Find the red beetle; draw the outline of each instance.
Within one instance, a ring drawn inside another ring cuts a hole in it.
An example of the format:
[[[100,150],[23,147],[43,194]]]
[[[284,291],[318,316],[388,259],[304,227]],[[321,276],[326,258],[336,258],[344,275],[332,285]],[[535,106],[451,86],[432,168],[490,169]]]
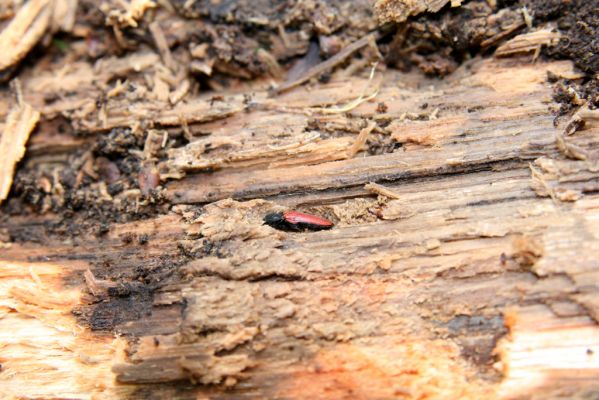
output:
[[[332,228],[333,224],[330,220],[320,217],[295,211],[287,211],[283,212],[277,212],[266,215],[263,222],[277,229],[291,231],[314,230],[312,231],[320,230],[324,230]]]

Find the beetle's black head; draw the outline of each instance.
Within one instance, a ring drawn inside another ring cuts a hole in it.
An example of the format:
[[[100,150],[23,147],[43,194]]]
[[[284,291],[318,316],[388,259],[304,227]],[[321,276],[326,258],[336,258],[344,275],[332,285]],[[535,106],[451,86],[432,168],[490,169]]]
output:
[[[267,214],[264,218],[264,224],[267,224],[275,227],[280,225],[285,222],[284,221],[283,213],[279,212],[274,212],[276,213],[271,213]]]

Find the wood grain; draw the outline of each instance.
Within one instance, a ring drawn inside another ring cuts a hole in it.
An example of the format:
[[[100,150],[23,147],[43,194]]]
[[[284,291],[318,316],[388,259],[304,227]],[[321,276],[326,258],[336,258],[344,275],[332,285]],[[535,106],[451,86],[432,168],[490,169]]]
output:
[[[259,92],[252,107],[244,104],[242,94],[232,97],[243,110],[222,113],[208,122],[210,97],[201,96],[150,117],[178,129],[175,109],[183,106],[195,125],[188,144],[175,149],[165,163],[184,177],[166,182],[169,211],[140,221],[110,224],[106,235],[83,234],[70,239],[48,236],[45,228],[59,218],[51,214],[4,219],[0,227],[14,237],[31,239],[6,243],[0,257],[0,327],[3,347],[0,380],[9,395],[34,397],[181,398],[336,398],[521,398],[595,395],[599,390],[597,306],[599,215],[596,159],[569,159],[555,143],[562,126],[553,126],[551,88],[545,81],[548,71],[570,73],[573,67],[567,62],[529,64],[523,60],[474,60],[443,84],[390,71],[383,72],[379,97],[343,115],[320,116],[313,108],[347,103],[356,97],[368,80],[356,77],[354,88],[341,81],[300,88],[281,95],[274,104]],[[280,232],[262,224],[265,213],[288,208],[314,212],[337,222],[331,231],[298,233]],[[377,123],[366,145],[400,143],[377,155],[361,150],[353,159],[336,156],[348,149],[369,120]],[[598,129],[593,124],[566,139],[588,151],[596,144]],[[109,127],[144,121],[148,115],[131,113],[121,116],[108,110]],[[383,184],[398,198],[375,195],[363,186],[371,181]],[[306,144],[298,140],[306,125],[320,137]],[[576,201],[563,201],[554,194],[570,190],[578,194]],[[105,128],[81,123],[88,115],[72,121],[97,133]],[[89,271],[100,284],[91,288]],[[388,107],[384,113],[376,110],[381,101]],[[539,173],[534,180],[530,163]]]

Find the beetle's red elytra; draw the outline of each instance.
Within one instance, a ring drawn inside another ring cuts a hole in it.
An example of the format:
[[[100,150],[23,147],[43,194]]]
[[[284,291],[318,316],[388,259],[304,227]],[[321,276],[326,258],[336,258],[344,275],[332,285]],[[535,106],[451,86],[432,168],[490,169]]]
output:
[[[312,230],[314,231],[321,230],[331,229],[334,225],[330,220],[314,215],[293,211],[287,211],[283,212],[277,212],[266,215],[263,222],[277,229],[289,231],[299,231]]]

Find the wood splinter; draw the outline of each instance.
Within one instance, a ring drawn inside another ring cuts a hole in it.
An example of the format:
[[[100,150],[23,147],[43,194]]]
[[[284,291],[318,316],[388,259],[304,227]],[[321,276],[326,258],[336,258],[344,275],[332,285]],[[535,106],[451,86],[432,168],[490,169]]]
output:
[[[15,89],[17,100],[17,105],[12,109],[7,118],[6,124],[0,140],[0,203],[7,197],[11,187],[16,166],[25,154],[26,146],[29,136],[37,124],[40,118],[40,113],[32,108],[29,104],[23,102],[19,83],[15,81]]]
[[[369,191],[368,192],[384,196],[389,198],[396,199],[401,199],[401,196],[395,192],[388,188],[379,184],[372,182],[370,182],[364,186],[365,190]]]

